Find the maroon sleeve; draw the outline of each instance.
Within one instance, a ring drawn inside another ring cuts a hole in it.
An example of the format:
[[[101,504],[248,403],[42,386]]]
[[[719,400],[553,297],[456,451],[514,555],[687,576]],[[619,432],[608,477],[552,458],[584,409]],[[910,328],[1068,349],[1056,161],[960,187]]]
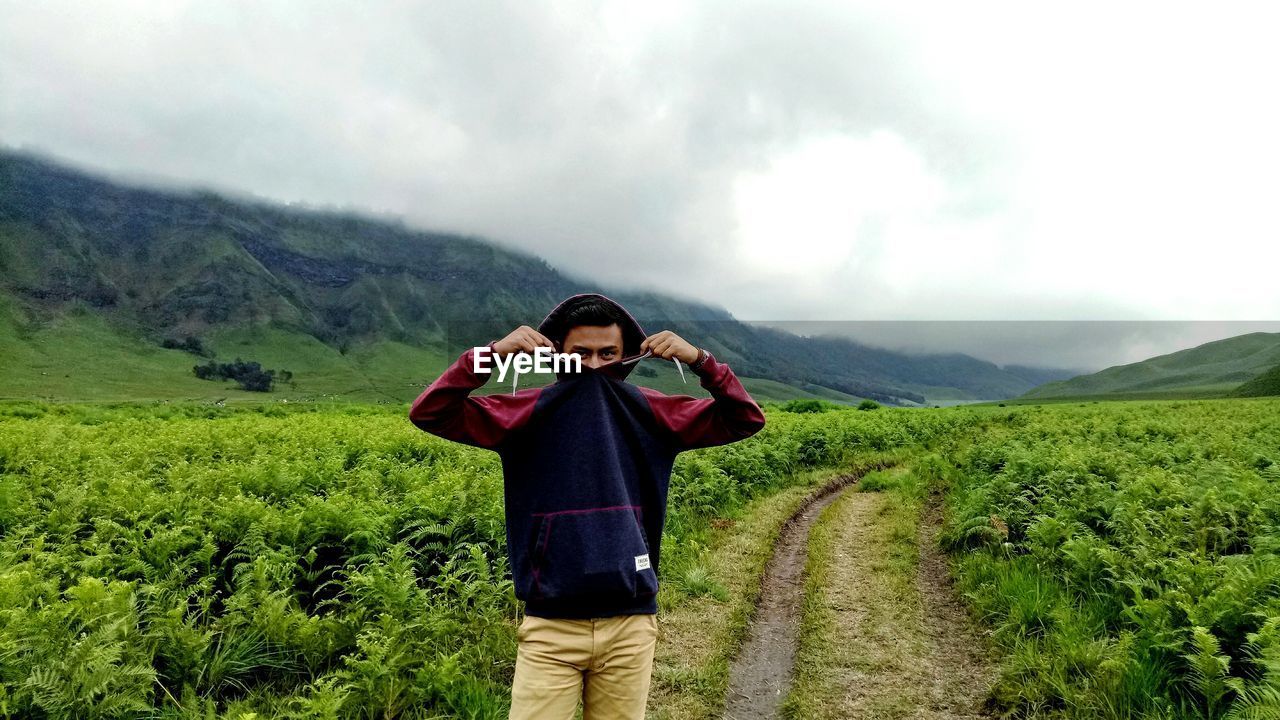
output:
[[[686,395],[667,395],[649,388],[639,388],[648,401],[659,424],[672,433],[680,450],[725,444],[746,438],[758,432],[765,424],[764,414],[726,363],[721,363],[708,353],[703,363],[695,372],[701,379],[701,386],[710,392],[712,398],[696,398]]]
[[[409,419],[418,428],[444,438],[474,446],[493,449],[502,443],[510,433],[529,419],[541,388],[529,388],[516,393],[471,397],[469,393],[485,384],[491,375],[489,371],[476,373],[473,366],[474,349],[468,348],[444,373],[422,392],[410,407]]]

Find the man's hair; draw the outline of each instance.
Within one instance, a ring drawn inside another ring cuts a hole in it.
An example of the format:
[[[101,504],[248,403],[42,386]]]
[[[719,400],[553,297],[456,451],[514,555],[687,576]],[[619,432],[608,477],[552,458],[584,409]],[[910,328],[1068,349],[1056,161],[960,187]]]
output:
[[[622,332],[622,354],[636,354],[645,338],[643,329],[622,306],[605,296],[593,293],[583,293],[571,297],[557,305],[538,326],[538,331],[563,348],[564,340],[572,328],[584,326],[605,327],[616,324]]]
[[[627,319],[616,305],[600,298],[588,297],[566,310],[563,321],[560,325],[561,332],[559,337],[553,339],[562,342],[571,329],[580,326],[608,326],[616,323],[620,329],[625,329],[628,324]]]

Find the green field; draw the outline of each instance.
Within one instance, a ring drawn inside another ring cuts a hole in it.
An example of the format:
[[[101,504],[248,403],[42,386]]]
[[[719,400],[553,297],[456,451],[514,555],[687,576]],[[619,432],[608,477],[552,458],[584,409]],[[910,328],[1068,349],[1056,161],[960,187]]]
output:
[[[34,399],[53,402],[82,401],[111,402],[153,400],[185,401],[220,400],[230,404],[272,402],[350,402],[397,405],[413,400],[457,356],[387,340],[355,345],[344,353],[307,334],[270,326],[217,328],[204,338],[205,347],[216,354],[217,362],[230,362],[236,358],[259,362],[264,369],[289,370],[295,375],[293,384],[277,383],[271,395],[242,390],[232,381],[210,381],[197,378],[191,368],[209,360],[181,350],[164,348],[107,321],[102,315],[80,308],[41,324],[28,323],[16,306],[0,294],[0,363],[15,370],[0,376],[0,400]],[[810,398],[855,405],[862,399],[818,385],[804,388],[767,379],[742,377],[743,384],[760,402]],[[670,362],[644,361],[644,373],[633,373],[632,381],[668,393],[707,397],[696,376],[686,371],[683,380]],[[541,385],[553,380],[550,376],[522,375],[518,387]],[[494,379],[481,393],[511,391],[510,376],[500,385]]]
[[[439,440],[410,425],[405,404],[13,403],[0,406],[0,716],[47,718],[503,718],[508,700],[520,608],[507,576],[500,465],[496,454]],[[716,599],[742,580],[707,559],[741,538],[725,527],[747,527],[773,497],[797,498],[820,468],[840,469],[873,452],[927,460],[948,499],[943,541],[955,560],[959,587],[992,632],[1003,660],[993,702],[1008,717],[1121,718],[1275,717],[1280,704],[1280,400],[1197,401],[791,413],[769,406],[767,428],[745,442],[681,454],[673,477],[661,570],[660,612],[671,617]],[[706,699],[723,696],[723,650],[666,647],[672,672],[655,675],[654,717],[717,717]]]
[[[955,454],[944,545],[956,555],[958,581],[977,611],[993,626],[996,640],[1006,656],[995,699],[1015,717],[1129,718],[1280,717],[1280,403],[1274,399],[1063,405],[1016,409],[990,423],[974,443]]]

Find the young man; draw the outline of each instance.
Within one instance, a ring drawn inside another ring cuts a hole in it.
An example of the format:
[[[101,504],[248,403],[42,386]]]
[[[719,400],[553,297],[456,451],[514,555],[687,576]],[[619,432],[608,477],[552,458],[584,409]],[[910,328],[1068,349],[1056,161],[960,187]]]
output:
[[[683,450],[728,443],[748,437],[764,427],[764,415],[727,365],[668,330],[647,336],[636,320],[621,305],[599,294],[579,294],[560,302],[535,329],[524,325],[488,346],[489,353],[502,358],[543,347],[581,355],[581,373],[562,369],[552,385],[480,397],[469,395],[487,381],[491,372],[477,372],[473,364],[475,348],[469,349],[413,402],[408,417],[419,428],[448,439],[497,451],[503,462],[507,540],[516,597],[525,602],[525,616],[517,632],[518,644],[510,719],[569,720],[582,700],[584,720],[644,718],[657,635],[656,596],[669,478],[676,455]],[[685,363],[712,397],[670,396],[625,381],[636,364],[619,361],[647,351],[654,357]]]

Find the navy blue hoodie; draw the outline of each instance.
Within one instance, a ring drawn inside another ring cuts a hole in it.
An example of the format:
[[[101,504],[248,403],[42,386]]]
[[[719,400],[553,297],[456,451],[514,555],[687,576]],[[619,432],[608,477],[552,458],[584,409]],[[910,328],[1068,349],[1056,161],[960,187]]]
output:
[[[417,427],[447,439],[498,451],[503,463],[507,541],[516,597],[526,602],[526,614],[545,617],[584,618],[656,612],[661,543],[670,475],[676,455],[683,450],[729,443],[757,433],[764,425],[764,415],[727,365],[708,355],[694,373],[712,398],[670,395],[634,385],[625,379],[634,365],[593,369],[583,366],[581,373],[562,373],[552,385],[474,398],[469,393],[485,384],[491,373],[475,373],[472,364],[473,349],[468,349],[412,403],[408,417]],[[561,302],[538,327],[551,338],[563,334],[559,324],[566,307],[585,298],[601,298],[617,306],[625,317],[624,354],[634,354],[646,334],[626,309],[597,294],[581,294]]]

